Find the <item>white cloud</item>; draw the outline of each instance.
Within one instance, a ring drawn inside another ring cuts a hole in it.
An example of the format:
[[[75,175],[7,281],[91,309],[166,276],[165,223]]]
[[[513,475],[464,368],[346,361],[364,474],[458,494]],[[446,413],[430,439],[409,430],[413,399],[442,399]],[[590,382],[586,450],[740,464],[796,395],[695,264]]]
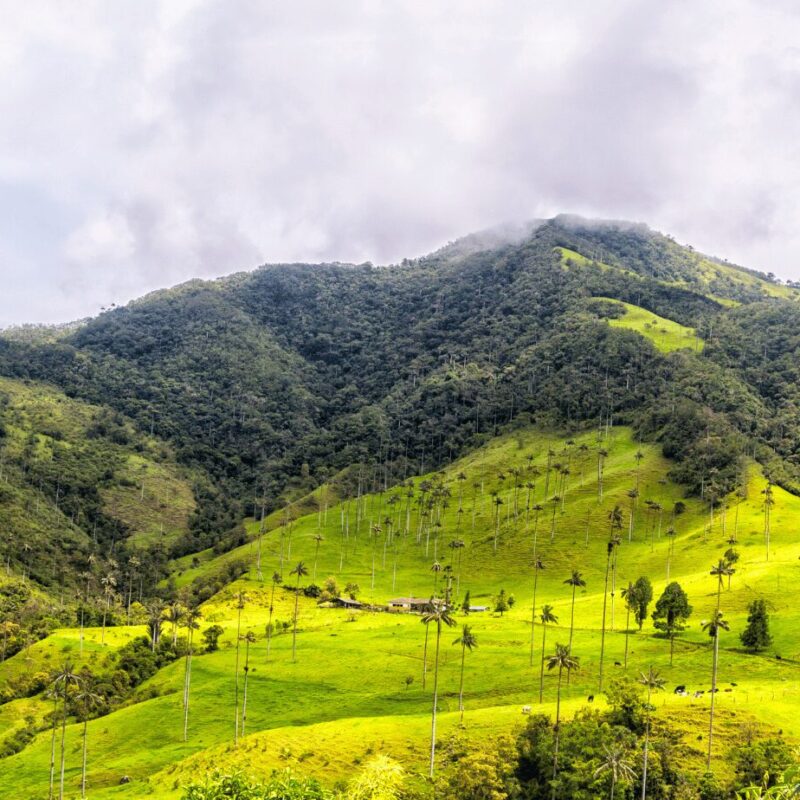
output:
[[[744,0],[664,3],[614,0],[552,4],[524,2],[296,2],[182,0],[26,4],[0,0],[0,213],[20,194],[42,201],[22,203],[12,223],[0,221],[0,270],[15,288],[0,295],[0,322],[68,319],[190,277],[219,275],[266,261],[311,260],[393,261],[427,251],[461,234],[497,223],[568,212],[643,220],[697,247],[787,277],[800,277],[800,48],[800,13],[794,4]],[[44,217],[47,231],[39,240],[28,234]]]

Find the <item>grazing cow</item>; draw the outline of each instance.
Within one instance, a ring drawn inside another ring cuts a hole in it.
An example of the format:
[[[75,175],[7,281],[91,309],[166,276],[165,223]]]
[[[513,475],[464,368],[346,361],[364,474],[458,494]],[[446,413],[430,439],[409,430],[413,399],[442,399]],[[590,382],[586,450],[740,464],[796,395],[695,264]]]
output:
[[[587,702],[592,703],[594,700],[594,695],[592,694],[587,697]]]
[[[686,690],[686,686],[684,685],[678,685],[674,690],[675,695],[676,694],[684,694]]]
[[[531,714],[531,707],[530,705],[526,705],[522,707],[522,714],[527,715]]]
[[[704,693],[704,690],[697,690],[696,692],[695,690],[693,697],[696,699],[702,697]]]
[[[733,682],[732,681],[730,685],[733,687],[737,687],[738,685],[737,683]]]
[[[617,661],[615,661],[613,666],[620,667],[622,666],[621,662]]]
[[[730,688],[727,688],[723,690],[726,692],[730,692],[734,691]]]

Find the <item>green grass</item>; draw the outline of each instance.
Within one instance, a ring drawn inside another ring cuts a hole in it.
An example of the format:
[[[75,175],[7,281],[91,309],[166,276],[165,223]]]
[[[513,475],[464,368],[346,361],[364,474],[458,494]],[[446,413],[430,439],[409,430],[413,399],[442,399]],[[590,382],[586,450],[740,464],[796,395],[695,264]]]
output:
[[[608,510],[618,503],[626,512],[616,588],[643,574],[651,577],[657,597],[666,584],[666,570],[687,589],[695,612],[676,646],[675,666],[669,666],[668,647],[647,622],[642,633],[631,634],[629,675],[654,665],[668,680],[667,692],[658,697],[659,713],[684,729],[687,763],[700,769],[708,701],[674,697],[670,690],[678,683],[709,689],[711,642],[699,627],[715,604],[715,584],[709,573],[736,526],[741,556],[730,590],[722,591],[722,608],[732,630],[721,637],[720,686],[734,691],[719,694],[718,769],[725,771],[725,748],[737,740],[740,724],[752,718],[799,738],[800,614],[787,590],[798,577],[800,550],[800,500],[776,488],[772,522],[772,546],[768,563],[762,535],[761,474],[751,465],[746,500],[710,521],[706,507],[692,499],[676,521],[675,553],[670,559],[666,512],[659,532],[658,515],[646,512],[645,499],[660,503],[668,512],[683,490],[666,478],[670,466],[655,447],[634,442],[628,429],[616,428],[602,444],[606,449],[603,498],[599,498],[595,433],[576,436],[568,454],[559,435],[527,429],[498,439],[449,467],[442,475],[452,494],[436,538],[417,540],[417,511],[412,503],[409,535],[399,535],[396,576],[392,551],[376,545],[374,584],[370,523],[390,517],[395,531],[405,531],[405,499],[389,504],[399,490],[364,498],[360,524],[356,524],[355,500],[348,503],[349,535],[342,536],[342,507],[301,517],[290,528],[273,528],[261,540],[262,583],[255,569],[204,605],[202,627],[218,621],[225,629],[221,650],[194,658],[189,742],[183,744],[181,732],[182,662],[163,669],[140,689],[138,697],[159,694],[89,723],[90,784],[93,797],[176,797],[182,784],[214,765],[236,765],[263,775],[276,766],[288,766],[332,782],[348,776],[374,751],[394,752],[413,772],[423,765],[427,743],[431,688],[421,689],[424,629],[417,616],[326,609],[303,597],[300,602],[297,663],[291,662],[291,634],[274,637],[271,660],[266,659],[265,629],[272,571],[287,573],[301,559],[314,570],[315,534],[323,534],[317,566],[317,583],[332,574],[340,584],[357,580],[364,599],[382,603],[394,595],[428,596],[433,589],[432,562],[452,563],[449,541],[463,539],[459,597],[468,588],[475,603],[488,602],[502,587],[517,598],[513,610],[504,616],[477,614],[469,616],[480,645],[466,660],[467,732],[477,738],[514,729],[523,704],[536,704],[541,629],[536,630],[534,668],[529,663],[533,515],[525,515],[525,490],[518,492],[516,518],[511,469],[526,466],[529,454],[541,470],[551,447],[562,464],[569,459],[571,473],[563,507],[547,502],[538,524],[538,548],[547,568],[541,574],[537,604],[553,603],[560,623],[549,630],[547,650],[569,638],[570,593],[563,582],[573,567],[581,570],[588,585],[576,599],[574,651],[582,666],[565,693],[568,711],[578,708],[597,688]],[[248,737],[233,751],[234,594],[242,588],[249,594],[242,625],[256,634],[249,691]],[[49,738],[45,731],[21,753],[2,762],[3,785],[21,799],[46,793]],[[742,652],[737,643],[750,600],[764,596],[771,608],[775,645],[757,657]],[[442,731],[453,728],[457,708],[458,652],[455,628],[443,634],[441,672]],[[10,660],[7,670],[23,668],[26,657],[48,664],[77,644],[77,631],[65,630]],[[624,611],[617,593],[613,629],[606,634],[606,676],[622,674]],[[247,557],[254,566],[259,544],[255,540],[229,554],[208,559],[182,576],[186,580],[212,573],[226,559]],[[79,725],[68,726],[68,784],[74,797],[79,781]],[[274,617],[291,620],[294,595],[279,589]],[[628,539],[629,490],[638,480],[640,493],[631,543]],[[503,501],[498,551],[494,552],[493,490]],[[553,675],[545,676],[545,712],[555,700]],[[106,650],[117,646],[137,631],[118,629]],[[535,502],[545,500],[543,476],[536,480]],[[134,779],[128,786],[117,785],[124,774]],[[636,450],[644,455],[637,470]]]
[[[189,472],[177,465],[170,449],[164,443],[140,433],[121,417],[116,420],[115,435],[97,431],[97,423],[107,424],[108,414],[99,407],[70,398],[54,387],[0,377],[0,395],[8,399],[8,405],[3,413],[7,434],[0,452],[3,480],[3,501],[0,505],[0,526],[31,544],[33,554],[46,548],[48,538],[88,546],[91,534],[61,512],[50,495],[28,480],[18,465],[23,457],[36,459],[45,464],[53,459],[53,447],[79,452],[82,460],[77,468],[85,469],[89,475],[101,463],[113,469],[113,477],[99,486],[104,512],[124,523],[131,533],[131,542],[137,546],[159,541],[169,543],[187,530],[189,517],[195,507]]]
[[[680,349],[702,350],[704,343],[696,334],[694,329],[655,314],[641,307],[608,298],[597,298],[625,307],[625,314],[621,318],[608,320],[611,326],[633,330],[652,341],[658,350],[662,352],[670,352]]]

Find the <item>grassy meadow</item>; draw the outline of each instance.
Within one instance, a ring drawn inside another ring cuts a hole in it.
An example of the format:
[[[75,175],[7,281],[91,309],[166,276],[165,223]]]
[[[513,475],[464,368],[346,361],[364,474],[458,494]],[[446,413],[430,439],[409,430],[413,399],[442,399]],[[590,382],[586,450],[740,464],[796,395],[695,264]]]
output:
[[[458,692],[460,649],[453,644],[463,623],[471,624],[479,642],[465,663],[465,734],[478,738],[511,731],[523,721],[522,705],[538,706],[543,626],[531,627],[534,545],[545,566],[538,578],[536,607],[552,603],[559,622],[547,628],[545,653],[570,639],[571,589],[563,583],[576,568],[587,583],[575,596],[573,650],[581,665],[563,691],[566,713],[573,713],[593,694],[602,703],[598,679],[609,512],[618,504],[622,515],[613,603],[609,600],[605,646],[605,681],[653,667],[667,679],[666,690],[656,696],[657,718],[673,720],[683,731],[686,762],[702,772],[709,699],[674,695],[675,685],[708,692],[711,680],[711,639],[700,628],[715,607],[717,582],[708,572],[735,538],[740,557],[730,584],[721,589],[721,608],[732,630],[721,635],[715,763],[721,775],[727,769],[725,753],[750,723],[800,741],[800,614],[790,593],[800,574],[800,500],[774,487],[769,553],[764,543],[763,477],[755,464],[746,471],[743,498],[730,497],[710,515],[707,503],[683,497],[682,488],[668,479],[670,465],[655,446],[635,442],[627,428],[614,428],[598,442],[596,431],[571,438],[528,428],[502,436],[438,473],[341,503],[325,491],[270,518],[264,528],[251,519],[249,543],[220,557],[209,553],[175,563],[175,582],[184,587],[216,572],[229,560],[247,559],[249,572],[203,604],[200,631],[214,623],[225,628],[219,651],[193,657],[188,741],[183,742],[183,660],[172,663],[141,686],[131,705],[88,723],[89,797],[100,798],[179,797],[181,786],[214,766],[235,766],[259,776],[287,766],[332,784],[346,778],[374,752],[391,754],[413,771],[423,772],[429,745],[434,633],[424,661],[425,629],[418,615],[323,607],[301,595],[299,602],[296,660],[292,660],[292,628],[272,635],[268,658],[266,632],[275,571],[293,585],[292,569],[302,560],[309,571],[301,586],[334,578],[340,589],[357,582],[361,602],[382,605],[395,596],[429,597],[445,578],[432,564],[450,565],[457,606],[469,590],[472,605],[493,605],[501,589],[516,602],[505,614],[456,612],[457,626],[443,631],[440,657],[439,738],[459,729]],[[669,665],[669,645],[646,620],[640,633],[628,619],[620,589],[643,574],[652,580],[655,602],[669,579],[681,582],[694,608],[687,629],[676,641],[674,663]],[[86,631],[81,655],[77,629],[60,630],[0,666],[0,680],[18,670],[49,670],[66,658],[95,664],[144,628],[109,629],[102,645],[98,628]],[[45,731],[18,754],[1,761],[3,796],[25,799],[46,796],[51,738]],[[252,631],[245,736],[233,747],[238,592],[246,592],[240,632]],[[750,602],[759,597],[768,601],[774,645],[760,655],[747,654],[738,642]],[[42,717],[47,700],[37,697],[0,706],[0,730],[12,730],[27,716]],[[81,725],[67,727],[67,775],[70,797],[79,797]],[[419,511],[422,483],[445,486],[450,494],[440,512]],[[277,585],[273,620],[289,623],[294,614],[295,593]],[[551,714],[555,703],[555,677],[545,671],[542,710]],[[568,471],[546,470],[548,460]],[[628,667],[623,667],[627,627]],[[686,510],[672,517],[679,500]],[[636,501],[627,492],[638,485]]]

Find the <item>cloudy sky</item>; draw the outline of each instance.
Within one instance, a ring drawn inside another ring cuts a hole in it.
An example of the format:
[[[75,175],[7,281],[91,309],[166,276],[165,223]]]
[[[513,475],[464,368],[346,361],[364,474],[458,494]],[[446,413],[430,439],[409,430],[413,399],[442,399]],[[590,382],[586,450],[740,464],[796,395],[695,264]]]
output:
[[[701,249],[787,278],[800,276],[800,7],[794,0],[532,2],[285,0],[79,0],[75,2],[0,0],[0,323],[67,321],[194,276],[212,277],[274,261],[392,261],[424,253],[464,233],[502,223],[569,212],[644,221]]]

